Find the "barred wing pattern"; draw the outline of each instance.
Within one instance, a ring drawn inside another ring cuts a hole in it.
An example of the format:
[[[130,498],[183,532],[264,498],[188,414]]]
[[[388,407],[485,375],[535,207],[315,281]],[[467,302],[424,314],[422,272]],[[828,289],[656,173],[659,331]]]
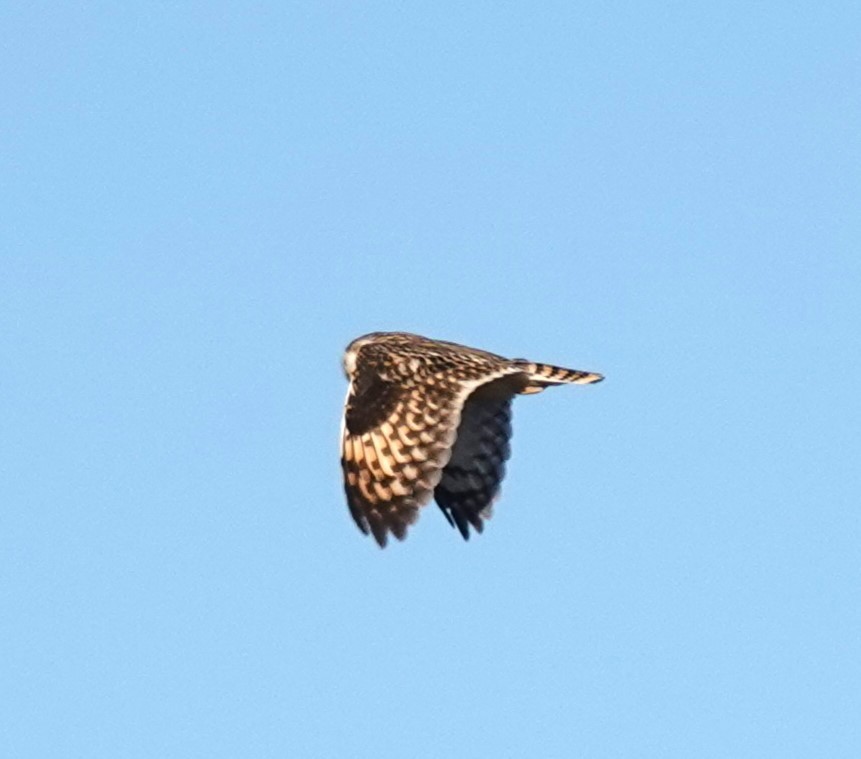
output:
[[[511,400],[516,393],[536,393],[553,384],[597,382],[601,375],[518,360],[509,360],[491,353],[406,333],[373,333],[354,340],[345,352],[344,367],[350,381],[342,429],[342,464],[347,501],[352,517],[364,534],[372,534],[381,547],[386,545],[389,532],[402,541],[409,525],[417,520],[420,507],[434,497],[450,523],[468,539],[470,525],[479,533],[497,495],[510,452]]]
[[[371,532],[381,546],[385,544],[389,531],[401,540],[406,536],[407,527],[418,519],[418,511],[431,497],[448,458],[456,433],[459,413],[456,393],[444,388],[413,389],[404,393],[391,382],[375,381],[349,399],[345,416],[342,459],[347,497],[352,516],[363,533]]]

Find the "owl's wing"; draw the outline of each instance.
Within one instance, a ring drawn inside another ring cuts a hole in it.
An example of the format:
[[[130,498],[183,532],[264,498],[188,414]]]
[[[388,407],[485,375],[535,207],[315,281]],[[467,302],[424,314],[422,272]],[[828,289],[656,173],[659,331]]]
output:
[[[451,453],[466,391],[458,384],[439,381],[406,387],[367,368],[356,374],[348,392],[342,436],[342,464],[346,496],[352,517],[365,534],[372,533],[381,547],[385,546],[389,532],[404,540],[408,526],[417,520],[419,508],[429,501]]]
[[[507,377],[481,386],[469,395],[464,404],[453,450],[434,493],[434,498],[452,526],[457,526],[464,539],[468,539],[470,524],[478,533],[482,532],[484,519],[490,518],[493,501],[497,498],[505,471],[505,462],[510,457],[511,419],[511,400],[518,387]]]

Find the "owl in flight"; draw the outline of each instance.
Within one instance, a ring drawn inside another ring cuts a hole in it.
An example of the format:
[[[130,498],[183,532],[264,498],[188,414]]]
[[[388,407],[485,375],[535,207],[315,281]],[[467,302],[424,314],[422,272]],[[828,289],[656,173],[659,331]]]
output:
[[[551,385],[596,383],[604,378],[599,374],[504,357],[462,345],[399,332],[375,332],[355,339],[345,350],[344,367],[349,383],[342,427],[342,465],[347,502],[353,519],[364,534],[372,533],[379,545],[385,547],[389,533],[403,541],[408,527],[418,519],[419,509],[433,497],[449,522],[468,540],[471,525],[479,534],[497,496],[510,453],[511,403],[514,395],[537,393]]]

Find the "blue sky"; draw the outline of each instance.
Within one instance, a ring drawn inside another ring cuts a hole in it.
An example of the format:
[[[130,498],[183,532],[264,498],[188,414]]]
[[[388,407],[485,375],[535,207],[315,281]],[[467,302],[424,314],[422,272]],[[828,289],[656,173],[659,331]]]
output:
[[[11,757],[856,757],[861,755],[861,617],[859,392],[861,123],[856,3],[760,3],[426,4],[5,4],[0,11],[5,44],[0,52],[0,389],[0,755]],[[345,385],[339,356],[350,339],[377,328],[405,330],[607,374],[601,386],[564,388],[515,401],[514,454],[494,518],[483,535],[465,544],[431,505],[406,541],[381,551],[351,525],[340,487],[337,436]]]

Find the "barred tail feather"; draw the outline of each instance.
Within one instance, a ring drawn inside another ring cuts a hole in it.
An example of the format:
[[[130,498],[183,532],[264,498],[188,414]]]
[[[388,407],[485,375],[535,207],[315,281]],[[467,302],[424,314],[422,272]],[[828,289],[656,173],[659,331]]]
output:
[[[527,376],[528,384],[521,392],[525,394],[536,393],[551,385],[570,384],[590,384],[602,381],[604,377],[599,373],[576,370],[540,363],[518,360],[514,362]]]

